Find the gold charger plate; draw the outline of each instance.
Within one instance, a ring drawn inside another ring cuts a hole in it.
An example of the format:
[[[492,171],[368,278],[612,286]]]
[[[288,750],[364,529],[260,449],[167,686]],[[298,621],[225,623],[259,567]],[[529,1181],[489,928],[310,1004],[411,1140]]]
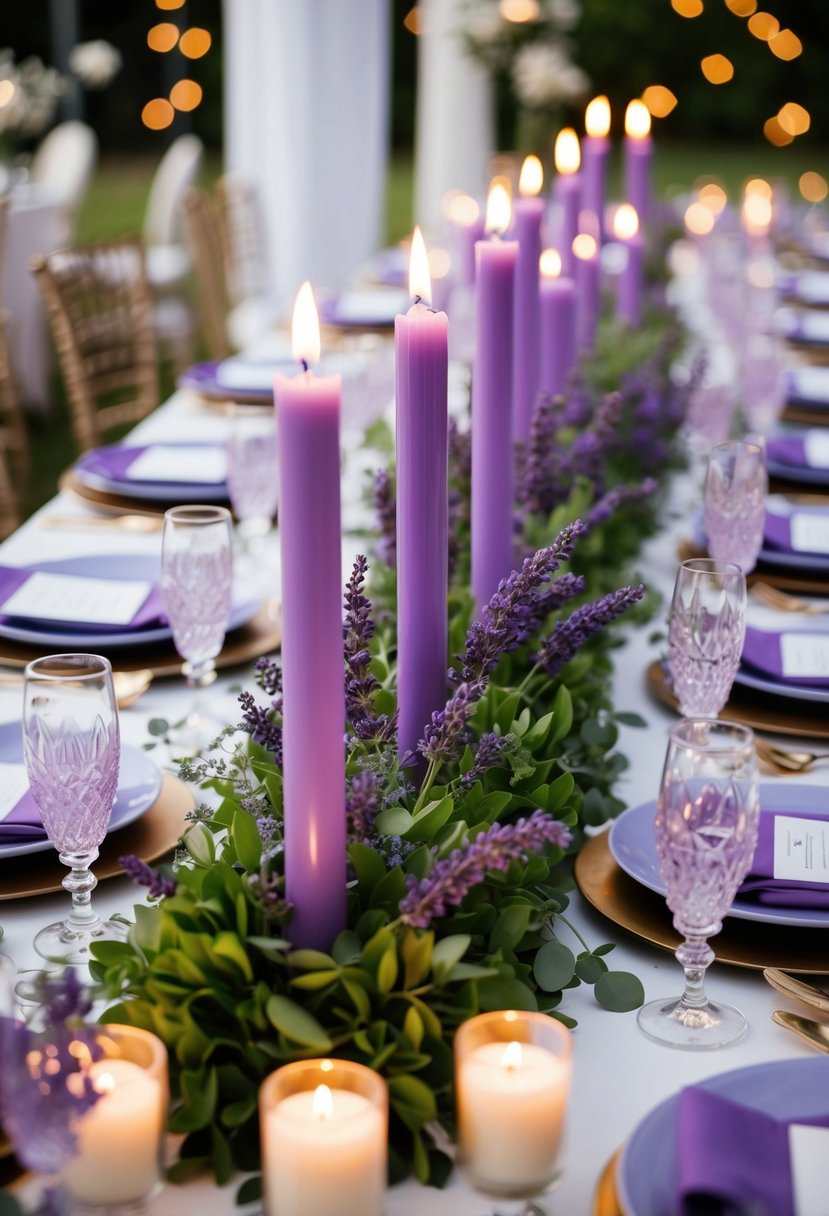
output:
[[[675,951],[681,940],[674,930],[664,897],[639,884],[619,867],[611,855],[607,831],[587,841],[578,854],[575,864],[575,877],[582,894],[591,905],[610,920],[636,936],[670,952]],[[760,922],[729,918],[721,933],[711,938],[709,942],[718,962],[745,968],[761,970],[770,967],[801,974],[829,974],[829,936],[824,929],[793,928]]]
[[[135,854],[146,862],[152,862],[174,849],[186,827],[185,815],[196,805],[194,795],[186,785],[170,774],[163,774],[161,793],[155,803],[134,823],[108,835],[101,846],[99,856],[92,869],[99,881],[122,875],[123,871],[118,859],[123,856]],[[4,866],[0,872],[0,901],[44,895],[63,891],[62,882],[66,869],[51,850],[14,859],[14,866]]]
[[[747,576],[747,584],[749,589],[754,582],[759,581],[791,593],[821,596],[829,596],[829,580],[809,576],[799,572],[787,572],[780,568],[766,564],[760,561],[754,571]],[[677,548],[677,556],[680,561],[705,558],[709,556],[707,550],[689,541],[682,541]],[[827,499],[818,497],[817,501],[825,504]],[[809,494],[809,499],[815,498]]]
[[[281,642],[281,624],[276,614],[273,601],[264,605],[249,623],[228,634],[222,650],[216,660],[217,669],[240,665],[279,649]],[[106,648],[99,648],[111,661],[114,671],[130,671],[150,669],[156,677],[182,676],[182,661],[175,650],[174,643],[170,642],[112,650],[106,655]],[[0,638],[0,664],[20,668],[32,660],[56,649],[52,647],[39,648]]]
[[[752,689],[735,686],[727,704],[719,715],[721,719],[738,722],[757,730],[780,734],[800,736],[829,741],[829,721],[822,703],[774,697]],[[647,669],[646,679],[649,692],[662,704],[678,712],[677,700],[669,685],[664,667],[660,660],[654,660]]]
[[[618,1197],[616,1187],[616,1174],[621,1148],[610,1159],[601,1174],[594,1195],[592,1210],[592,1216],[626,1216]]]

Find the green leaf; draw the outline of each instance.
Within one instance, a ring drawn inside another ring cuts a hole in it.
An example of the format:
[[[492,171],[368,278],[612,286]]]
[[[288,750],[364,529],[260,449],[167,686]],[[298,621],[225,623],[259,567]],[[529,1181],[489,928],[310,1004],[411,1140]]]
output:
[[[230,834],[232,843],[241,864],[249,873],[257,873],[261,864],[262,845],[261,838],[253,816],[241,808],[234,815]]]
[[[606,1009],[616,1012],[628,1012],[640,1007],[644,1001],[644,989],[640,979],[631,973],[619,971],[606,971],[595,984],[594,991],[597,1001]]]
[[[601,958],[593,954],[588,954],[576,960],[575,973],[582,982],[593,985],[607,970],[607,966]]]
[[[542,746],[546,740],[551,730],[555,714],[551,711],[537,720],[523,736],[522,740],[523,746],[532,751]]]
[[[291,952],[288,956],[288,961],[291,966],[304,971],[319,971],[330,970],[335,967],[335,960],[329,955],[313,949],[302,949]]]
[[[382,879],[386,872],[386,865],[381,856],[373,849],[366,845],[359,843],[352,843],[348,849],[348,855],[355,872],[360,888],[369,898],[377,883]]]
[[[565,685],[560,685],[553,704],[554,722],[552,735],[549,742],[556,743],[566,738],[572,728],[573,716],[573,708],[572,701],[569,691]]]
[[[343,930],[335,940],[331,952],[334,959],[341,966],[357,961],[361,953],[362,943],[357,934],[350,930]]]
[[[505,696],[498,706],[495,723],[499,727],[502,734],[508,733],[513,722],[521,700],[521,695],[518,691],[514,691]]]
[[[490,936],[490,951],[494,952],[500,949],[507,950],[514,950],[518,945],[526,932],[533,910],[531,905],[527,903],[516,903],[503,908],[500,912]]]
[[[182,1070],[180,1077],[182,1104],[172,1115],[169,1124],[170,1130],[176,1132],[192,1132],[207,1126],[213,1118],[219,1093],[215,1068],[195,1070]]]
[[[499,975],[478,982],[478,990],[481,1011],[485,1012],[506,1009],[537,1011],[538,1005],[534,992],[513,975]]]
[[[400,951],[405,966],[404,989],[408,990],[419,986],[428,974],[432,964],[434,932],[419,933],[410,928],[406,933],[401,944]]]
[[[261,1201],[263,1192],[262,1189],[262,1180],[261,1176],[257,1176],[246,1179],[239,1188],[235,1197],[235,1204],[240,1207],[249,1204]]]
[[[624,711],[614,713],[614,718],[617,723],[621,723],[628,726],[639,728],[644,728],[648,725],[646,721],[639,713]]]
[[[250,961],[244,948],[238,937],[233,933],[226,931],[217,935],[213,943],[213,953],[233,963],[241,973],[246,981],[253,981],[253,972]]]
[[[592,954],[600,956],[604,956],[611,952],[615,947],[615,943],[605,943],[593,949]]]
[[[403,836],[412,826],[413,818],[410,812],[401,806],[394,806],[380,812],[375,819],[375,827],[378,832],[384,835],[395,836]]]
[[[271,1024],[289,1040],[305,1047],[312,1048],[324,1054],[330,1052],[332,1045],[330,1038],[318,1020],[304,1008],[289,998],[281,995],[272,995],[266,1004],[266,1014]]]
[[[404,1035],[408,1038],[415,1050],[419,1050],[423,1039],[424,1031],[423,1022],[417,1010],[414,1006],[410,1006],[407,1011],[404,1019],[403,1028]]]
[[[409,841],[430,841],[434,835],[448,820],[454,809],[454,803],[452,797],[448,795],[440,800],[429,804],[414,818],[410,827],[402,835]]]
[[[399,968],[396,951],[393,944],[381,956],[377,970],[376,977],[378,989],[383,993],[387,993],[392,990],[397,979]]]
[[[432,952],[432,970],[437,982],[441,983],[445,980],[449,972],[463,957],[471,943],[471,936],[466,934],[449,935],[437,942]]]
[[[576,968],[576,961],[572,951],[556,940],[550,940],[538,949],[533,965],[533,973],[537,983],[546,992],[558,992],[573,978]]]
[[[213,833],[202,823],[195,823],[187,832],[183,838],[183,844],[197,865],[207,868],[211,866],[215,860],[216,854]]]
[[[419,1126],[437,1117],[436,1099],[431,1089],[418,1077],[411,1075],[402,1075],[390,1078],[388,1084],[391,1103],[399,1111],[404,1107],[415,1113],[420,1121]]]
[[[149,734],[154,737],[163,737],[169,732],[169,722],[163,718],[151,718],[146,726]]]

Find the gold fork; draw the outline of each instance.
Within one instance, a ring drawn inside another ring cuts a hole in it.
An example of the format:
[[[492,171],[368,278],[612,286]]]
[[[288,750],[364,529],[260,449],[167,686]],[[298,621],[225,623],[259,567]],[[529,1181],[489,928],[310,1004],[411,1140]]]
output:
[[[801,613],[809,615],[820,615],[829,613],[829,602],[823,603],[815,602],[791,595],[773,586],[760,581],[753,583],[751,589],[752,595],[767,606],[784,611]]]
[[[755,747],[758,758],[768,764],[780,770],[791,772],[805,772],[819,764],[829,760],[829,753],[814,753],[806,751],[792,751],[767,742],[755,736]]]

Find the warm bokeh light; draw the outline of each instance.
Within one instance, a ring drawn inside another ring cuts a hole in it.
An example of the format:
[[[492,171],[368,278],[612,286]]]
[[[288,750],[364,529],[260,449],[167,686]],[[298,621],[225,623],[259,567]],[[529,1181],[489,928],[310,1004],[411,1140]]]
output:
[[[316,364],[320,357],[320,334],[319,319],[311,284],[307,281],[302,284],[297,295],[292,316],[292,353],[295,360],[309,365]]]
[[[536,155],[529,155],[524,159],[519,179],[519,194],[525,197],[539,195],[543,185],[543,168],[541,160]]]
[[[730,60],[722,54],[716,53],[703,58],[701,62],[701,70],[706,79],[711,83],[717,85],[729,82],[734,77],[734,67]]]
[[[829,193],[829,185],[822,175],[814,171],[807,171],[800,176],[798,185],[800,192],[805,201],[815,204],[824,201]]]
[[[502,179],[495,179],[491,185],[487,200],[485,224],[485,230],[489,233],[495,233],[502,234],[508,230],[511,220],[511,201],[509,192]]]
[[[757,0],[725,0],[726,5],[731,12],[740,17],[747,18],[756,12],[757,8]]]
[[[751,258],[746,265],[746,279],[750,286],[764,290],[769,290],[774,287],[776,279],[775,264],[766,258]]]
[[[170,93],[170,101],[177,110],[184,112],[195,110],[202,101],[203,93],[202,87],[191,79],[182,79],[173,86]]]
[[[766,12],[760,11],[755,13],[749,18],[748,23],[749,30],[754,36],[763,41],[768,41],[779,32],[780,28],[779,21],[774,16]]]
[[[158,9],[169,11],[180,9],[184,6],[185,0],[154,0]]]
[[[429,270],[432,281],[446,277],[451,268],[451,257],[448,251],[440,247],[434,247],[428,251],[428,258]]]
[[[16,89],[14,83],[8,79],[0,80],[0,108],[4,107],[10,103],[14,97]]]
[[[519,24],[531,22],[537,20],[540,15],[540,6],[537,0],[500,0],[499,11],[504,20]]]
[[[168,52],[175,48],[179,38],[179,31],[177,26],[170,22],[163,22],[155,25],[147,32],[147,44],[151,50],[162,53]]]
[[[793,102],[787,102],[779,110],[777,118],[784,131],[793,136],[798,136],[807,132],[811,124],[810,114],[803,106]]]
[[[539,261],[539,269],[542,277],[550,279],[557,278],[561,275],[562,263],[560,255],[556,249],[552,248],[548,248],[542,251]]]
[[[695,18],[699,16],[703,13],[703,0],[671,0],[672,8],[681,16],[688,18]]]
[[[803,45],[800,39],[790,29],[786,28],[769,38],[768,43],[769,49],[779,58],[785,61],[789,61],[796,58],[802,53]]]
[[[608,96],[600,95],[591,100],[586,107],[585,116],[585,129],[588,136],[595,138],[603,138],[608,135],[611,123],[611,112]]]
[[[701,202],[694,202],[688,206],[684,214],[684,221],[686,229],[694,235],[701,236],[709,234],[713,230],[715,223],[715,217],[709,208]]]
[[[444,213],[451,222],[464,226],[470,226],[478,220],[480,213],[480,206],[474,198],[459,191],[451,191],[445,197],[443,203]]]
[[[212,39],[210,34],[207,30],[200,27],[192,27],[182,33],[179,42],[179,50],[188,59],[198,59],[205,55],[209,50],[212,44]]]
[[[773,210],[771,199],[757,193],[745,195],[742,206],[742,220],[745,231],[753,235],[764,235],[768,233],[771,223]]]
[[[671,113],[678,103],[676,95],[668,88],[662,85],[651,85],[644,90],[641,99],[648,109],[652,116],[659,118],[665,118]]]
[[[753,178],[746,181],[743,188],[743,192],[745,196],[750,196],[755,195],[771,201],[773,192],[770,183],[766,180],[762,178]]]
[[[613,220],[613,228],[614,236],[619,240],[627,240],[635,236],[639,230],[639,218],[636,210],[630,203],[623,203],[617,208]]]
[[[715,216],[719,215],[724,209],[727,203],[727,194],[725,190],[719,183],[713,182],[708,182],[699,188],[698,193],[698,198],[699,202],[706,206]]]
[[[651,117],[647,106],[640,99],[634,99],[627,106],[625,117],[625,129],[626,135],[634,139],[644,139],[649,135],[651,127]]]
[[[766,139],[773,145],[777,147],[783,147],[793,142],[794,137],[785,130],[780,123],[776,115],[766,120],[763,127],[763,132]]]
[[[403,23],[405,28],[411,33],[416,36],[422,32],[422,8],[418,5],[414,5],[408,12],[404,18]]]
[[[579,141],[576,131],[572,128],[564,128],[557,133],[554,148],[554,162],[556,170],[559,174],[571,175],[579,171],[581,158]]]
[[[420,299],[428,305],[432,300],[432,292],[429,262],[425,244],[420,227],[416,226],[412,237],[408,279],[410,296],[415,300]]]
[[[157,98],[148,102],[143,108],[141,118],[144,125],[152,130],[162,130],[171,125],[175,116],[174,108],[167,99]]]
[[[598,243],[594,237],[586,233],[579,233],[574,239],[572,243],[572,250],[574,255],[581,260],[589,260],[597,257],[598,251]]]

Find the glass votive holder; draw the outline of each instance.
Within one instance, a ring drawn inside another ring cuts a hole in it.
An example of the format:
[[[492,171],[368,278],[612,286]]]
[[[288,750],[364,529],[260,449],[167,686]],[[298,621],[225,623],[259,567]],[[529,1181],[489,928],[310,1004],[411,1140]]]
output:
[[[504,1199],[528,1199],[543,1193],[557,1180],[560,1170],[558,1162],[571,1080],[572,1035],[560,1022],[543,1013],[507,1010],[483,1014],[462,1024],[456,1035],[454,1049],[458,1147],[458,1164],[477,1191]]]
[[[167,1050],[161,1040],[147,1031],[125,1025],[105,1025],[95,1034],[94,1058],[85,1070],[100,1096],[92,1107],[73,1124],[79,1146],[60,1173],[60,1183],[70,1199],[72,1212],[116,1213],[146,1204],[163,1186],[163,1140],[169,1102]]]
[[[387,1177],[388,1093],[384,1080],[375,1071],[353,1062],[330,1059],[314,1059],[285,1065],[269,1076],[262,1085],[259,1097],[262,1166],[264,1178],[264,1216],[383,1216]]]

